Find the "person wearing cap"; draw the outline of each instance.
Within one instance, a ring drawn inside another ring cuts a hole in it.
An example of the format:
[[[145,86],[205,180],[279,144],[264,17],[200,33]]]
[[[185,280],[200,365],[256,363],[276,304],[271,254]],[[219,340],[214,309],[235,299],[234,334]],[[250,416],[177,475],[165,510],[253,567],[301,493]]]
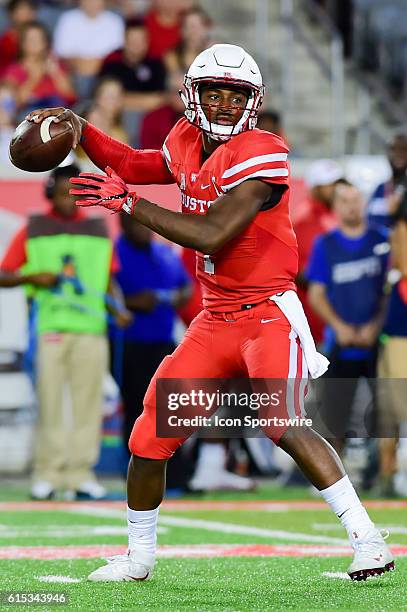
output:
[[[309,191],[307,200],[302,208],[302,212],[294,223],[294,229],[297,237],[299,260],[299,273],[297,278],[298,294],[302,302],[314,339],[318,345],[322,340],[324,324],[320,317],[316,314],[309,304],[306,291],[307,283],[304,273],[309,260],[315,239],[322,234],[333,229],[337,224],[336,216],[332,209],[335,185],[343,176],[343,171],[340,165],[332,159],[320,159],[311,164],[305,177],[306,183]]]

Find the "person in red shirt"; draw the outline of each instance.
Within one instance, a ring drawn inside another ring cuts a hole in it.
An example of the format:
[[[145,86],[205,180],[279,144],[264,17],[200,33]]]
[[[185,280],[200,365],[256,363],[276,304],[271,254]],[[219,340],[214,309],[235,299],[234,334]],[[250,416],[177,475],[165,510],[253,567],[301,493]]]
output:
[[[202,51],[211,45],[211,36],[212,22],[208,14],[200,6],[195,6],[190,9],[183,12],[181,23],[181,40],[175,48],[170,50],[164,57],[164,61],[168,72],[181,72],[184,74],[195,57]]]
[[[294,228],[298,242],[299,272],[297,277],[298,293],[310,326],[313,337],[317,344],[322,343],[324,323],[311,307],[307,295],[307,285],[304,275],[312,250],[315,239],[322,234],[332,230],[337,224],[337,220],[332,208],[335,184],[343,177],[343,170],[335,161],[328,159],[321,159],[311,164],[305,178],[309,191],[308,201],[305,202],[301,212],[294,223]]]
[[[72,104],[76,98],[75,93],[69,75],[61,63],[51,54],[51,38],[46,28],[39,22],[31,22],[22,29],[20,43],[20,59],[8,67],[5,76],[5,81],[14,88],[19,112],[27,112],[39,104]]]
[[[156,109],[145,114],[141,123],[140,132],[140,145],[142,149],[160,149],[162,146],[169,132],[175,124],[183,115],[184,107],[179,95],[179,91],[182,86],[183,79],[180,74],[172,73],[169,78],[168,90],[165,95],[166,97],[166,104],[160,106]]]
[[[185,116],[172,129],[160,151],[136,151],[111,139],[66,108],[39,109],[27,118],[38,123],[48,116],[70,120],[75,128],[74,145],[80,142],[97,167],[106,169],[106,175],[84,173],[72,180],[78,206],[102,206],[113,211],[124,211],[167,239],[197,251],[197,275],[203,290],[203,310],[190,326],[176,350],[164,359],[154,376],[145,395],[143,412],[134,425],[129,444],[132,453],[128,475],[128,513],[129,551],[126,557],[120,556],[90,574],[91,581],[136,581],[150,579],[155,564],[157,516],[164,490],[166,462],[192,432],[179,424],[177,429],[171,428],[167,410],[179,411],[178,401],[187,389],[187,408],[180,413],[184,416],[211,416],[218,405],[207,411],[208,405],[192,398],[203,389],[190,386],[195,378],[208,379],[207,389],[215,390],[219,380],[237,377],[256,388],[273,389],[273,378],[278,380],[277,406],[267,405],[278,421],[267,420],[262,431],[292,456],[341,521],[355,550],[355,557],[347,572],[355,580],[394,568],[394,560],[382,536],[368,516],[332,447],[311,428],[302,426],[303,404],[309,373],[314,379],[326,371],[328,362],[316,349],[295,288],[298,260],[296,239],[289,216],[290,183],[287,145],[280,137],[255,128],[257,113],[264,95],[262,78],[256,61],[239,46],[218,44],[204,51],[191,64],[184,81]],[[181,191],[182,213],[166,210],[130,191],[125,182],[133,184],[176,183]]]
[[[36,13],[36,6],[34,0],[10,0],[7,4],[7,10],[10,23],[10,27],[0,36],[0,78],[3,78],[7,69],[12,63],[16,61],[18,57],[19,43],[21,31],[24,26],[35,19]]]
[[[157,59],[163,58],[167,51],[175,48],[181,41],[181,25],[180,20],[182,12],[188,9],[191,3],[187,0],[153,0],[151,3],[151,9],[145,16],[144,21],[148,30],[150,43],[149,50],[149,57]]]

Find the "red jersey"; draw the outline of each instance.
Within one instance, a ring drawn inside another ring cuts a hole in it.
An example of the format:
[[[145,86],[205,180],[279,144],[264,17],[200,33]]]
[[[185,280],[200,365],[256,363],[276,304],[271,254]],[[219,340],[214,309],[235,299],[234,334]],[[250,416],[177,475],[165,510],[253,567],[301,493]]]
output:
[[[287,161],[288,147],[278,135],[256,129],[241,133],[220,145],[203,164],[202,131],[182,118],[170,132],[163,146],[163,153],[171,174],[181,190],[182,212],[186,214],[205,214],[213,201],[244,181],[256,178],[271,184],[285,185],[286,189],[277,205],[267,210],[260,210],[244,231],[211,257],[197,252],[197,277],[202,287],[204,308],[224,312],[239,310],[242,304],[255,304],[276,293],[291,289],[296,289],[294,281],[298,267],[297,243],[289,215],[289,169]]]
[[[149,50],[148,55],[152,58],[161,58],[170,50],[176,47],[181,42],[181,34],[179,21],[171,25],[163,25],[160,20],[156,11],[153,10],[145,15],[144,20],[149,36]]]

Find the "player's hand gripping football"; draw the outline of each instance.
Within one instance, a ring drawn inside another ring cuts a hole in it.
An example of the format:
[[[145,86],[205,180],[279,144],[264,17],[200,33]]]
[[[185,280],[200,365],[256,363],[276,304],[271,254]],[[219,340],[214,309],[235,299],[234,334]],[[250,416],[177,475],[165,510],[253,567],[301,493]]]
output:
[[[77,196],[76,205],[84,207],[93,206],[102,206],[114,212],[124,211],[131,215],[133,214],[135,206],[140,197],[134,192],[130,192],[125,182],[109,167],[105,169],[106,175],[94,173],[82,173],[77,177],[70,178],[71,183],[80,187],[75,189],[70,189],[70,195]]]
[[[81,138],[82,132],[87,122],[86,120],[75,113],[70,109],[62,107],[57,107],[53,108],[37,109],[30,112],[25,118],[27,120],[36,123],[40,123],[48,117],[54,117],[54,121],[57,123],[61,122],[65,120],[71,123],[74,133],[73,142],[72,147],[75,149],[79,143]]]

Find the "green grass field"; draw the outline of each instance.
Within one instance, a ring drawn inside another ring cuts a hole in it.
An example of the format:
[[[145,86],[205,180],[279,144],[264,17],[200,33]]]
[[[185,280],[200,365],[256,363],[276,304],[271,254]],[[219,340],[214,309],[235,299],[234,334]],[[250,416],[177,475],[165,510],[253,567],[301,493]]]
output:
[[[160,556],[152,581],[144,583],[95,584],[86,581],[87,574],[103,562],[100,557],[125,552],[126,538],[124,502],[78,503],[27,503],[14,493],[8,496],[20,501],[8,502],[4,489],[0,506],[0,573],[2,580],[0,591],[8,591],[67,594],[69,602],[56,605],[34,605],[35,610],[200,610],[317,610],[326,609],[349,610],[407,610],[407,502],[369,502],[371,516],[379,526],[387,526],[391,529],[390,544],[399,555],[396,572],[362,583],[354,583],[344,577],[351,555],[345,535],[335,517],[317,500],[302,492],[264,487],[257,492],[243,495],[227,494],[166,502],[160,514],[159,529]],[[31,606],[2,603],[0,609],[6,610]]]

